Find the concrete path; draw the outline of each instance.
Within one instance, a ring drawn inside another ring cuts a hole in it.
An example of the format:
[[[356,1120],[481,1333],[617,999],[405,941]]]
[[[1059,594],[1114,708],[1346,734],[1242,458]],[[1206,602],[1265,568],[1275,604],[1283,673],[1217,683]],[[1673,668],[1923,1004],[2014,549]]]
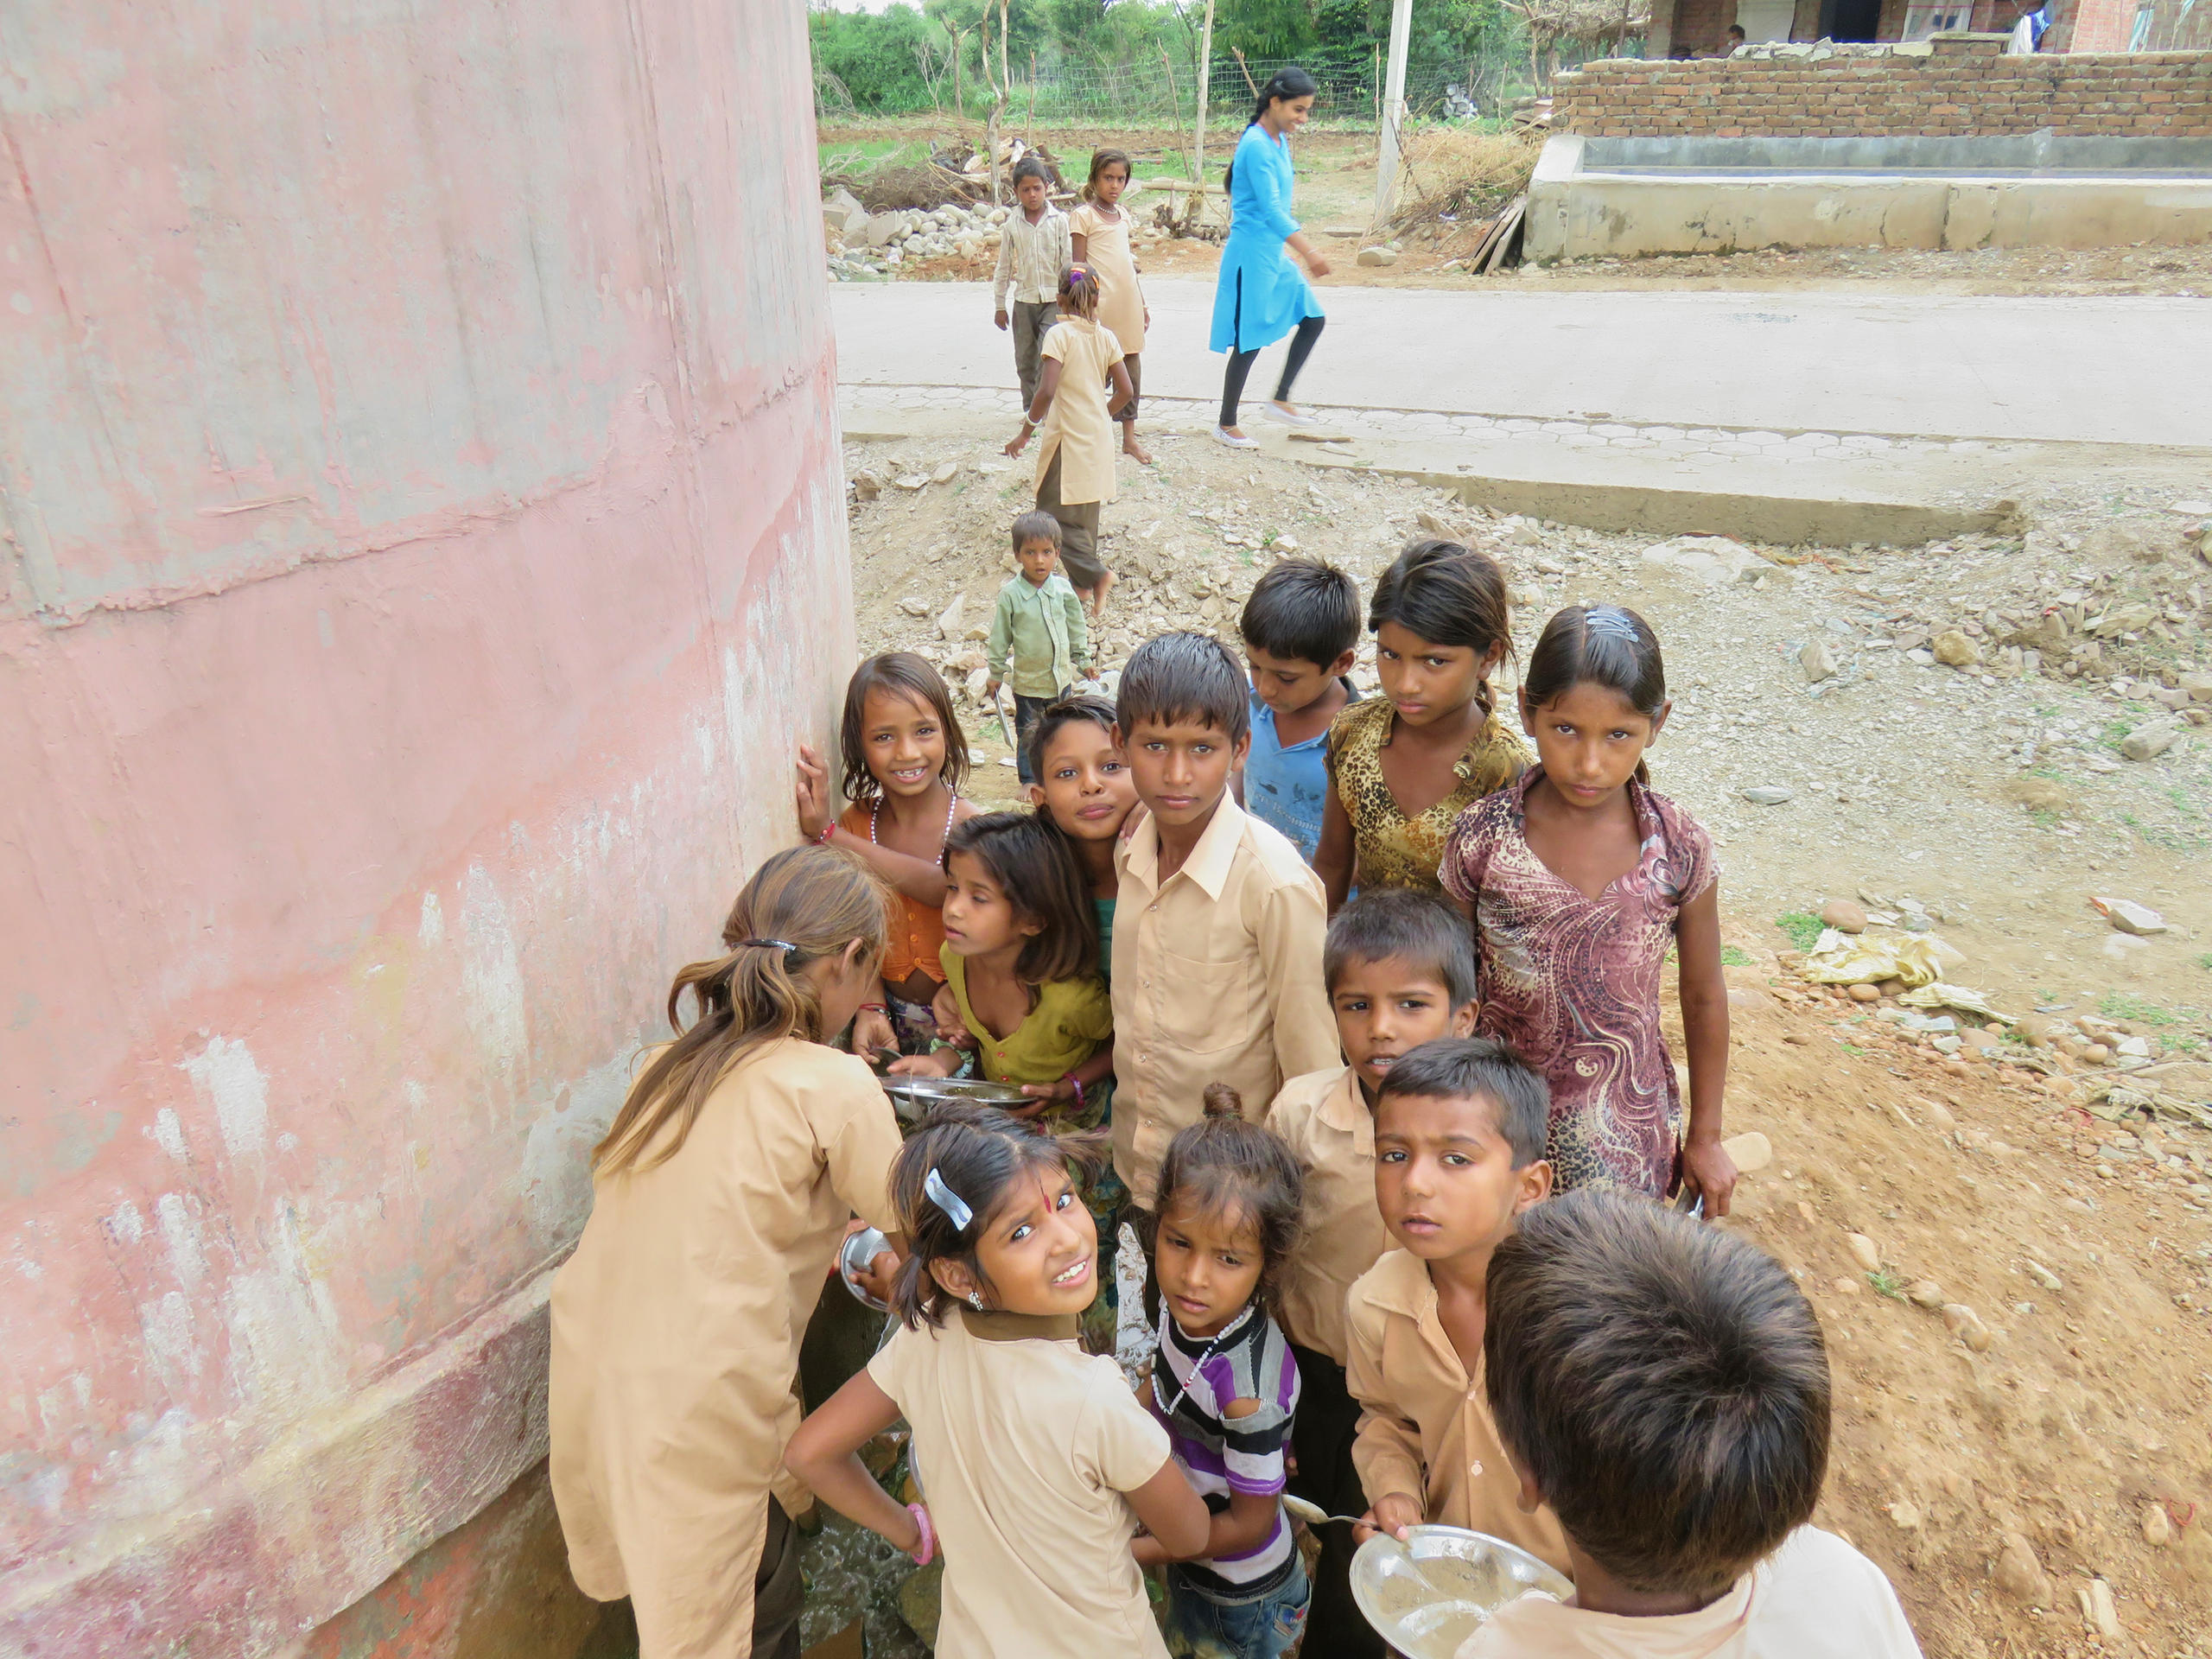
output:
[[[1989,297],[1711,293],[1546,293],[1534,276],[1515,287],[1477,292],[1341,287],[1322,291],[1332,320],[1299,391],[1320,405],[1748,429],[2212,448],[2212,300],[2171,296]],[[914,283],[833,286],[842,385],[1007,387],[1012,404],[1010,346],[991,324],[988,285]],[[1222,360],[1204,349],[1214,291],[1210,283],[1159,279],[1147,284],[1154,325],[1143,365],[1146,392],[1198,400],[1217,397]],[[1269,391],[1279,354],[1271,351],[1254,370],[1254,391]]]

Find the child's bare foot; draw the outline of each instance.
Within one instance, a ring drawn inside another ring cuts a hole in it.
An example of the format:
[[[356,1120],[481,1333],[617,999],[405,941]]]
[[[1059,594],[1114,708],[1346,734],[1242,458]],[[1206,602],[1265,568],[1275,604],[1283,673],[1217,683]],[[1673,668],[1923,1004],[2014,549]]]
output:
[[[1125,429],[1122,453],[1142,464],[1151,464],[1153,457],[1140,443],[1133,429]]]
[[[1095,596],[1091,603],[1091,611],[1094,620],[1102,613],[1103,606],[1111,589],[1118,581],[1116,575],[1109,570],[1106,570],[1094,590]]]

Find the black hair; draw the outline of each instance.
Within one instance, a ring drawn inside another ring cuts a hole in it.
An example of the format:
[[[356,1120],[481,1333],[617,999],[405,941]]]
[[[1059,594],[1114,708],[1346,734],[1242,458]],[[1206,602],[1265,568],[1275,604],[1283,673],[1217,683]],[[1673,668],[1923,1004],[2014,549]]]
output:
[[[1433,895],[1411,888],[1370,888],[1346,906],[1328,925],[1324,957],[1325,987],[1332,994],[1347,964],[1397,959],[1434,972],[1443,985],[1452,1009],[1477,1001],[1478,971],[1470,923]]]
[[[1276,70],[1257,92],[1254,110],[1247,124],[1247,130],[1259,123],[1272,104],[1318,94],[1318,83],[1311,73],[1297,65],[1287,65]],[[1224,192],[1231,188],[1233,180],[1234,157],[1224,171],[1223,183]]]
[[[1448,540],[1422,539],[1409,543],[1377,580],[1370,607],[1368,626],[1372,632],[1390,622],[1429,644],[1471,649],[1480,658],[1497,650],[1507,659],[1515,653],[1510,628],[1508,583],[1502,569],[1490,556]],[[1477,700],[1486,715],[1495,711],[1487,677],[1478,686]]]
[[[1115,703],[1097,693],[1077,692],[1052,702],[1039,715],[1030,729],[1023,748],[1032,777],[1041,782],[1044,775],[1044,753],[1046,746],[1062,728],[1075,721],[1090,721],[1109,735],[1117,718]]]
[[[1097,918],[1083,872],[1065,837],[1031,811],[1001,810],[974,817],[954,825],[945,837],[944,860],[947,870],[955,854],[975,857],[1020,918],[1041,923],[1041,931],[1025,943],[1014,963],[1015,976],[1030,985],[1094,976],[1099,954]]]
[[[1134,179],[1133,165],[1128,152],[1114,148],[1103,148],[1094,151],[1090,160],[1086,181],[1080,192],[1082,200],[1087,202],[1094,200],[1096,188],[1099,176],[1107,168],[1118,164],[1125,170],[1125,183]]]
[[[1131,740],[1135,723],[1149,719],[1166,725],[1185,721],[1221,729],[1232,746],[1249,734],[1249,681],[1229,650],[1211,636],[1180,630],[1157,636],[1137,647],[1123,670],[1116,697],[1116,718],[1125,741]]]
[[[1144,1243],[1148,1259],[1156,1255],[1157,1230],[1178,1201],[1192,1205],[1202,1216],[1249,1216],[1259,1236],[1262,1263],[1254,1298],[1272,1311],[1282,1272],[1303,1239],[1305,1171],[1287,1143],[1274,1131],[1243,1117],[1241,1096],[1227,1084],[1214,1083],[1203,1090],[1204,1116],[1176,1133],[1162,1159]]]
[[[1567,606],[1549,619],[1529,658],[1521,692],[1524,714],[1541,708],[1580,684],[1594,683],[1613,691],[1645,719],[1658,720],[1667,704],[1663,658],[1656,634],[1640,613],[1620,606]],[[1639,782],[1649,782],[1648,769],[1640,760],[1635,774]]]
[[[855,669],[847,688],[840,728],[841,756],[844,770],[843,791],[849,801],[868,801],[880,797],[882,789],[867,766],[864,728],[866,699],[872,690],[920,702],[937,716],[945,743],[945,757],[938,776],[946,787],[957,793],[968,777],[969,759],[964,732],[952,708],[950,692],[936,668],[917,652],[892,651],[868,658]]]
[[[1446,1037],[1415,1046],[1391,1065],[1377,1088],[1377,1107],[1386,1098],[1480,1099],[1495,1103],[1497,1132],[1510,1147],[1513,1168],[1521,1169],[1545,1157],[1549,1103],[1549,1087],[1544,1076],[1522,1061],[1506,1044],[1490,1037]]]
[[[1784,1268],[1745,1239],[1637,1197],[1585,1187],[1531,1208],[1493,1254],[1487,1275],[1486,1389],[1502,1440],[1578,1547],[1622,1585],[1638,1592],[1717,1596],[1812,1516],[1825,1478],[1831,1431],[1832,1381],[1823,1337],[1815,1313]]]
[[[1033,509],[1019,514],[1012,522],[1010,531],[1012,549],[1017,555],[1027,543],[1038,540],[1048,541],[1057,550],[1063,545],[1063,531],[1058,520],[1048,512]]]
[[[956,1261],[969,1268],[988,1299],[997,1294],[976,1257],[976,1244],[1020,1178],[1036,1170],[1065,1168],[1077,1185],[1097,1176],[1103,1166],[1094,1137],[1055,1135],[996,1108],[954,1103],[939,1106],[901,1147],[892,1166],[888,1194],[910,1252],[895,1275],[890,1300],[893,1312],[910,1328],[939,1325],[957,1299],[938,1282],[929,1268],[936,1262]],[[930,1192],[928,1177],[934,1171],[943,1186],[971,1213],[964,1227]]]
[[[1095,317],[1101,290],[1100,280],[1090,266],[1074,264],[1061,273],[1057,291],[1059,306],[1072,315],[1088,319]]]
[[[1013,166],[1011,178],[1017,188],[1020,181],[1027,178],[1035,178],[1046,182],[1049,192],[1052,174],[1043,162],[1033,155],[1024,156]]]
[[[1245,643],[1275,658],[1313,662],[1325,669],[1357,646],[1360,630],[1360,601],[1356,582],[1340,569],[1310,556],[1295,556],[1276,562],[1255,583],[1243,612],[1238,627]]]

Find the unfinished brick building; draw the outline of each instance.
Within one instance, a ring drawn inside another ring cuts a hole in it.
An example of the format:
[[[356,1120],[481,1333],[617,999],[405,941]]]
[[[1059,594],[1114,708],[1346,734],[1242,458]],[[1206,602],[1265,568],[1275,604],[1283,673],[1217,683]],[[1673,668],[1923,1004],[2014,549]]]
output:
[[[1653,22],[1646,41],[1647,58],[1713,56],[1727,50],[1726,32],[1732,22],[1744,28],[1747,41],[1915,41],[1944,31],[2010,32],[2024,14],[2037,10],[2033,0],[1655,0]],[[2050,0],[2041,54],[2153,52],[2212,49],[2212,8],[2191,0]]]

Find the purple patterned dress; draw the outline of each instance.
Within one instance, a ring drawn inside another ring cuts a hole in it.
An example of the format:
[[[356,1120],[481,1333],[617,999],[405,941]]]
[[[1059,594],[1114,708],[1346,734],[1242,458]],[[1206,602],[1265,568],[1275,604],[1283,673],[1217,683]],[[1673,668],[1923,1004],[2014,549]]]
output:
[[[1454,824],[1440,871],[1446,891],[1474,906],[1480,967],[1478,1031],[1504,1040],[1547,1077],[1551,1090],[1548,1147],[1559,1189],[1597,1185],[1664,1196],[1675,1185],[1683,1109],[1675,1071],[1659,1028],[1661,976],[1681,908],[1710,887],[1718,876],[1710,837],[1677,804],[1633,781],[1626,787],[1642,835],[1639,862],[1593,900],[1550,870],[1526,841],[1525,798],[1543,772],[1537,765],[1517,782],[1469,806]]]

